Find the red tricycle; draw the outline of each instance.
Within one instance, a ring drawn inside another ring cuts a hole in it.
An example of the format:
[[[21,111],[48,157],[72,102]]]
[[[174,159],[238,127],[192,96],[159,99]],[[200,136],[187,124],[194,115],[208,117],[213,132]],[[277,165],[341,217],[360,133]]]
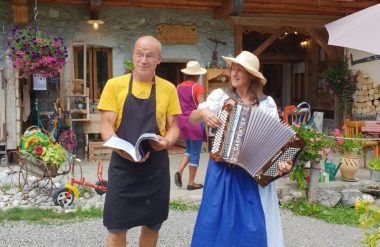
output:
[[[79,191],[75,184],[90,187],[95,189],[95,191],[98,195],[102,195],[106,192],[107,188],[107,181],[103,179],[102,174],[103,165],[101,161],[98,163],[98,167],[97,174],[98,180],[95,184],[86,182],[84,177],[83,177],[79,180],[75,178],[71,178],[69,183],[58,189],[53,193],[53,201],[56,206],[60,206],[62,207],[66,206],[70,206],[74,201],[75,198],[79,199]]]

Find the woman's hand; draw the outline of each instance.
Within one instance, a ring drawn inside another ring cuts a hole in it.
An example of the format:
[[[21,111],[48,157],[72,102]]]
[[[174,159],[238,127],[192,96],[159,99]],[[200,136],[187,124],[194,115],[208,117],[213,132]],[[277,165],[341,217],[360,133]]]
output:
[[[282,176],[282,174],[289,172],[291,170],[293,163],[293,161],[291,160],[289,160],[285,162],[283,161],[279,162],[278,169],[278,175],[281,176]]]
[[[221,123],[221,121],[217,115],[212,111],[206,108],[207,109],[202,109],[202,113],[201,114],[203,119],[207,126],[215,128],[219,127]]]

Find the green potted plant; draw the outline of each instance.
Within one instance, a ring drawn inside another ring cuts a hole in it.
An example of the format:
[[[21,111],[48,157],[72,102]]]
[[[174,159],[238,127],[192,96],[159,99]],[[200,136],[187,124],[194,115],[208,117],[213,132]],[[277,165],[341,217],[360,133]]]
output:
[[[377,182],[380,182],[380,159],[378,158],[374,158],[369,162],[368,166],[370,174],[370,180]]]
[[[359,134],[354,138],[348,138],[346,134],[345,133],[349,130],[346,130],[342,132],[338,129],[336,129],[335,128],[334,135],[336,139],[336,145],[337,149],[341,154],[345,154],[349,153],[353,156],[361,154],[363,149],[363,141],[359,138],[361,138],[365,137],[361,134]],[[343,129],[346,129],[345,125],[344,127],[343,125]]]
[[[360,139],[364,136],[358,135],[354,138],[349,138],[345,133],[348,131],[345,126],[342,127],[346,130],[341,133],[340,129],[335,129],[334,135],[336,139],[336,144],[337,150],[341,153],[340,162],[340,171],[342,180],[352,182],[357,181],[354,176],[355,176],[359,168],[359,156],[362,152],[363,148],[363,141]]]
[[[10,57],[13,63],[13,67],[19,71],[19,78],[26,78],[33,74],[37,74],[43,77],[52,77],[57,75],[63,67],[67,54],[67,50],[64,44],[63,38],[59,37],[55,37],[50,33],[35,30],[31,27],[20,29],[14,27],[8,39],[8,46],[10,50]]]

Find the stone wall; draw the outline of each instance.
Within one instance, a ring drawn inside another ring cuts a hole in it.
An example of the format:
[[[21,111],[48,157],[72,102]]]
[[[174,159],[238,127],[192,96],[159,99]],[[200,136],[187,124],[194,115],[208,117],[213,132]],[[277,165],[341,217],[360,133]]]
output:
[[[13,19],[11,14],[12,12],[11,4],[10,3],[11,1],[0,0],[0,69],[4,67],[5,67],[6,62],[5,61],[5,51],[7,47],[7,41],[8,35],[12,28]]]
[[[198,29],[198,44],[183,44],[179,45],[163,44],[163,61],[186,61],[192,59],[199,60],[204,67],[210,61],[215,44],[208,38],[214,38],[227,42],[226,46],[218,45],[219,62],[222,64],[221,55],[233,54],[234,46],[233,42],[234,38],[232,25],[224,20],[214,20],[211,12],[201,12],[174,10],[137,8],[103,7],[100,11],[99,16],[101,20],[104,20],[105,24],[99,26],[99,30],[94,30],[92,26],[86,23],[90,16],[88,6],[74,5],[38,4],[38,17],[39,29],[42,31],[48,31],[63,37],[67,42],[70,40],[84,40],[88,45],[111,47],[113,50],[113,76],[118,76],[125,72],[123,61],[131,58],[131,52],[135,41],[139,36],[146,35],[155,35],[155,29],[158,24],[197,25]],[[9,33],[12,27],[11,1],[0,1],[0,32],[3,24]],[[29,6],[29,20],[33,19],[33,6]],[[65,66],[65,82],[69,77],[69,66]],[[0,35],[0,46],[7,45],[4,41],[5,35]],[[0,52],[1,56],[3,56],[3,51]]]

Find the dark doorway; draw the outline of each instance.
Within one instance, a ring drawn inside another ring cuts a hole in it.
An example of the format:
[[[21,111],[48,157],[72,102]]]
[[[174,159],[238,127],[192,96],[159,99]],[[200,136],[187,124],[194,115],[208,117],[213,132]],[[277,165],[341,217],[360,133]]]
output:
[[[275,100],[277,107],[282,109],[283,108],[282,103],[282,83],[283,85],[282,78],[282,64],[264,64],[263,67],[263,73],[267,80],[267,82],[264,88],[264,93],[267,95],[271,96]]]
[[[156,73],[159,76],[171,82],[175,85],[176,85],[183,81],[184,80],[184,76],[180,69],[182,69],[186,67],[186,63],[168,62],[163,62],[157,66]]]

